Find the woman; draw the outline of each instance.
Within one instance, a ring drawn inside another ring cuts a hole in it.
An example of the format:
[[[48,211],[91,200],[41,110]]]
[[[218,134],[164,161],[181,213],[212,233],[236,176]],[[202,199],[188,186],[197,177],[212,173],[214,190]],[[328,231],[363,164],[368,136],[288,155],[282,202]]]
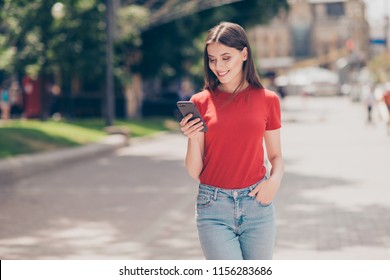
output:
[[[205,45],[204,54],[205,86],[203,91],[192,96],[191,100],[198,108],[208,128],[208,133],[201,132],[203,125],[198,118],[189,122],[191,114],[184,117],[180,123],[183,134],[188,137],[186,160],[186,168],[191,176],[200,181],[197,203],[197,226],[202,249],[206,259],[272,259],[275,236],[274,207],[272,201],[280,185],[284,169],[284,165],[281,152],[280,135],[281,120],[279,99],[275,93],[264,88],[261,84],[255,69],[251,49],[244,29],[236,24],[224,22],[209,30]],[[263,138],[265,143],[268,159],[272,166],[270,177],[266,178],[266,170],[264,163]]]
[[[5,80],[0,88],[0,105],[1,115],[1,119],[5,120],[9,120],[10,118],[11,105],[10,100],[10,95],[8,89],[8,82]]]

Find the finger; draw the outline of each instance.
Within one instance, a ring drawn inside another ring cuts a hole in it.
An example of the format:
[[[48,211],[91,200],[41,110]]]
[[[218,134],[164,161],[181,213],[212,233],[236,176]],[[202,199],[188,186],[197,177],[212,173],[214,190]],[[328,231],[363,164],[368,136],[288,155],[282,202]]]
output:
[[[182,126],[186,125],[188,121],[193,115],[191,113],[187,115],[181,120],[180,125]]]
[[[184,130],[188,130],[199,123],[201,123],[199,118],[198,118],[196,119],[195,119],[189,122],[182,127]]]
[[[252,190],[248,195],[249,196],[253,197],[254,195],[255,197],[260,190],[260,187],[258,186]]]
[[[203,130],[203,125],[201,122],[197,124],[184,131],[183,130],[183,134],[187,136],[188,137],[192,138],[193,137],[199,132]]]
[[[187,124],[188,126],[192,126],[200,122],[200,119],[199,118],[195,118],[195,119],[188,122]]]
[[[263,193],[258,192],[256,195],[257,196],[254,196],[256,200],[263,204],[269,204],[269,202],[273,201],[268,198],[264,197]]]
[[[182,119],[185,120],[186,124],[193,116],[193,114],[191,113],[187,115]]]
[[[192,133],[194,132],[198,132],[203,129],[203,124],[204,123],[200,122],[196,124],[187,128],[182,129],[183,133],[184,134],[188,136]]]

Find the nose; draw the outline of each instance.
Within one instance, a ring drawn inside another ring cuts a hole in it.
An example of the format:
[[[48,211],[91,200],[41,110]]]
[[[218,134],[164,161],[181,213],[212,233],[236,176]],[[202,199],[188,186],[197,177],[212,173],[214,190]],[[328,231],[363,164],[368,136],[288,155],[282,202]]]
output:
[[[218,59],[215,63],[215,68],[218,72],[218,70],[223,70],[224,65],[223,61],[218,61]]]

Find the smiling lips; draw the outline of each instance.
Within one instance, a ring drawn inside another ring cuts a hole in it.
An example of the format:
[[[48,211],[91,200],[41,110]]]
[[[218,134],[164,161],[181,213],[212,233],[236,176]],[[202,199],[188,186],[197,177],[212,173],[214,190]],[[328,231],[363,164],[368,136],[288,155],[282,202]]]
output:
[[[228,71],[220,72],[217,71],[217,73],[218,77],[222,78],[228,74],[229,73],[229,69]]]

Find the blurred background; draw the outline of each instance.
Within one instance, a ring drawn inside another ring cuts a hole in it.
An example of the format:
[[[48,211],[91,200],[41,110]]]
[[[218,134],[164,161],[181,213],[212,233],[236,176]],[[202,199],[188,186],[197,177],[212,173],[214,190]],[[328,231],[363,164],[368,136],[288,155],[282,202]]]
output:
[[[280,259],[303,258],[351,258],[388,259],[390,255],[390,201],[388,197],[390,153],[390,130],[386,96],[390,90],[390,0],[217,0],[213,1],[149,0],[0,0],[0,84],[1,88],[0,157],[0,189],[0,258],[112,258],[151,259],[202,258],[193,219],[193,204],[196,194],[196,184],[186,174],[183,164],[186,142],[177,131],[180,117],[176,105],[177,100],[187,100],[203,86],[203,45],[207,30],[222,21],[232,21],[240,24],[246,29],[254,54],[257,69],[265,86],[279,94],[281,100],[283,123],[283,147],[286,164],[286,174],[278,199],[278,237],[275,256]],[[109,155],[96,154],[96,158],[78,159],[72,164],[19,176],[18,168],[25,168],[19,155],[31,155],[99,142],[108,134],[117,133],[139,140]],[[15,171],[10,180],[5,165]]]
[[[9,113],[4,114],[4,118],[38,118],[45,120],[53,115],[74,118],[104,117],[108,124],[115,118],[131,118],[158,115],[175,116],[175,101],[188,98],[203,86],[202,60],[203,40],[207,29],[223,20],[236,22],[247,28],[254,51],[258,69],[267,85],[278,90],[281,95],[347,95],[354,101],[362,100],[365,90],[376,88],[383,90],[388,77],[388,62],[389,4],[387,0],[361,1],[289,1],[285,0],[251,1],[115,1],[87,0],[86,1],[1,1],[0,52],[0,79],[2,87],[9,91]]]
[[[1,1],[0,58],[0,78],[2,87],[10,90],[10,116],[47,119],[55,114],[69,118],[108,117],[110,123],[112,118],[130,118],[154,115],[173,115],[175,101],[188,98],[193,93],[200,90],[203,84],[202,61],[203,40],[207,29],[223,20],[240,23],[247,28],[256,58],[257,67],[263,77],[280,87],[282,94],[335,95],[348,95],[356,102],[362,98],[364,86],[379,86],[387,81],[388,48],[387,39],[389,31],[388,13],[389,5],[387,0],[363,1],[177,1],[94,1],[43,1]]]

